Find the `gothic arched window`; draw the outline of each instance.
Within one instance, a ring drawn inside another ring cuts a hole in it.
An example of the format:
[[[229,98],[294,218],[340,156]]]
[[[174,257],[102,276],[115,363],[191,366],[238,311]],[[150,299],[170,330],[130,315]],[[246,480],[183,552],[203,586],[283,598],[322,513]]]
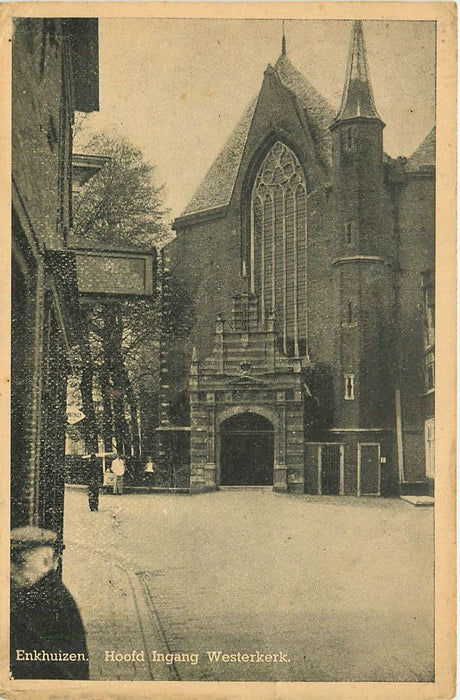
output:
[[[278,333],[282,341],[282,348],[286,354],[298,356],[307,354],[307,203],[306,180],[298,159],[291,149],[281,142],[276,142],[266,155],[257,173],[252,191],[251,206],[250,270],[251,292],[258,297],[262,320],[270,310],[275,312]]]

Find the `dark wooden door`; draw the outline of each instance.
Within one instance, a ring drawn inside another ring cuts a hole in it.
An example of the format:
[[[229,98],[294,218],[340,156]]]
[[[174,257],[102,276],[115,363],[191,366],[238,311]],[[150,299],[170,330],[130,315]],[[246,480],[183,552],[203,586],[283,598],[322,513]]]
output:
[[[380,445],[377,443],[362,443],[358,445],[358,495],[380,495]]]
[[[324,444],[321,448],[321,495],[339,495],[340,491],[340,474],[341,458],[340,445],[330,445]]]
[[[268,485],[273,484],[274,450],[274,433],[272,425],[266,418],[253,413],[244,413],[226,420],[221,427],[221,457],[220,461],[221,471],[220,485]]]

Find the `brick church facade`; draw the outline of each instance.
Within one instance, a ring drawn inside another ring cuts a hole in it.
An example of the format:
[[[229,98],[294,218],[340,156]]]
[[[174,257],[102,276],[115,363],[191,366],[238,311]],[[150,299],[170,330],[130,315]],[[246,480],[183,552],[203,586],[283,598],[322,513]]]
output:
[[[430,461],[434,432],[428,447],[425,435],[434,415],[434,298],[431,292],[434,269],[435,134],[434,129],[410,158],[390,159],[383,151],[382,133],[384,126],[374,103],[361,21],[353,24],[348,70],[340,109],[334,111],[289,61],[284,40],[278,63],[267,67],[257,99],[251,104],[181,217],[172,224],[177,236],[163,251],[163,289],[162,400],[158,442],[158,466],[166,481],[176,473],[191,491],[213,490],[222,485],[272,485],[278,491],[318,494],[385,495],[413,489],[429,490],[434,476]]]

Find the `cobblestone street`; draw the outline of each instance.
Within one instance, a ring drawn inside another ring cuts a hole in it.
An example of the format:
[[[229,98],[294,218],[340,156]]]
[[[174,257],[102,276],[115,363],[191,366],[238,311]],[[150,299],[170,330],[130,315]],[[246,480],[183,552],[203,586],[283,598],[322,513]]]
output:
[[[145,493],[101,496],[99,512],[89,512],[86,491],[73,488],[66,492],[64,580],[78,602],[87,629],[92,679],[324,681],[432,681],[432,634],[433,508],[414,508],[401,500],[337,497],[287,496],[261,488],[224,490],[198,496]],[[210,661],[209,651],[253,656],[251,661]],[[176,658],[171,665],[157,659],[170,653],[199,655],[186,661]],[[145,652],[127,660],[117,661],[114,654],[129,654]],[[105,660],[105,651],[114,652],[113,660]]]

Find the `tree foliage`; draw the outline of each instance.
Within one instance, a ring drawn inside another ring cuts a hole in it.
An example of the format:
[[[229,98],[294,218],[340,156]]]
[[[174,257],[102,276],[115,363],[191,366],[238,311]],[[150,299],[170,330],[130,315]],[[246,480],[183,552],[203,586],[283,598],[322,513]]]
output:
[[[159,361],[160,307],[158,294],[153,298],[140,299],[110,300],[84,308],[84,317],[86,326],[87,348],[80,384],[84,411],[89,419],[85,423],[85,439],[88,448],[92,450],[99,434],[108,452],[115,440],[118,451],[138,459],[143,448],[151,453],[159,394]],[[111,139],[104,135],[92,136],[84,149],[88,153],[108,156],[109,160],[84,187],[74,206],[74,224],[72,241],[80,246],[107,248],[112,250],[128,248],[159,249],[168,239],[170,234],[164,222],[163,187],[155,184],[153,166],[145,162],[140,151],[123,139]]]
[[[113,139],[100,134],[92,137],[85,147],[85,152],[107,156],[109,160],[95,176],[91,178],[84,188],[74,207],[74,237],[81,242],[94,242],[111,246],[161,247],[168,239],[168,230],[164,223],[164,218],[167,212],[163,206],[164,187],[155,185],[155,167],[143,160],[142,153],[124,139]]]

